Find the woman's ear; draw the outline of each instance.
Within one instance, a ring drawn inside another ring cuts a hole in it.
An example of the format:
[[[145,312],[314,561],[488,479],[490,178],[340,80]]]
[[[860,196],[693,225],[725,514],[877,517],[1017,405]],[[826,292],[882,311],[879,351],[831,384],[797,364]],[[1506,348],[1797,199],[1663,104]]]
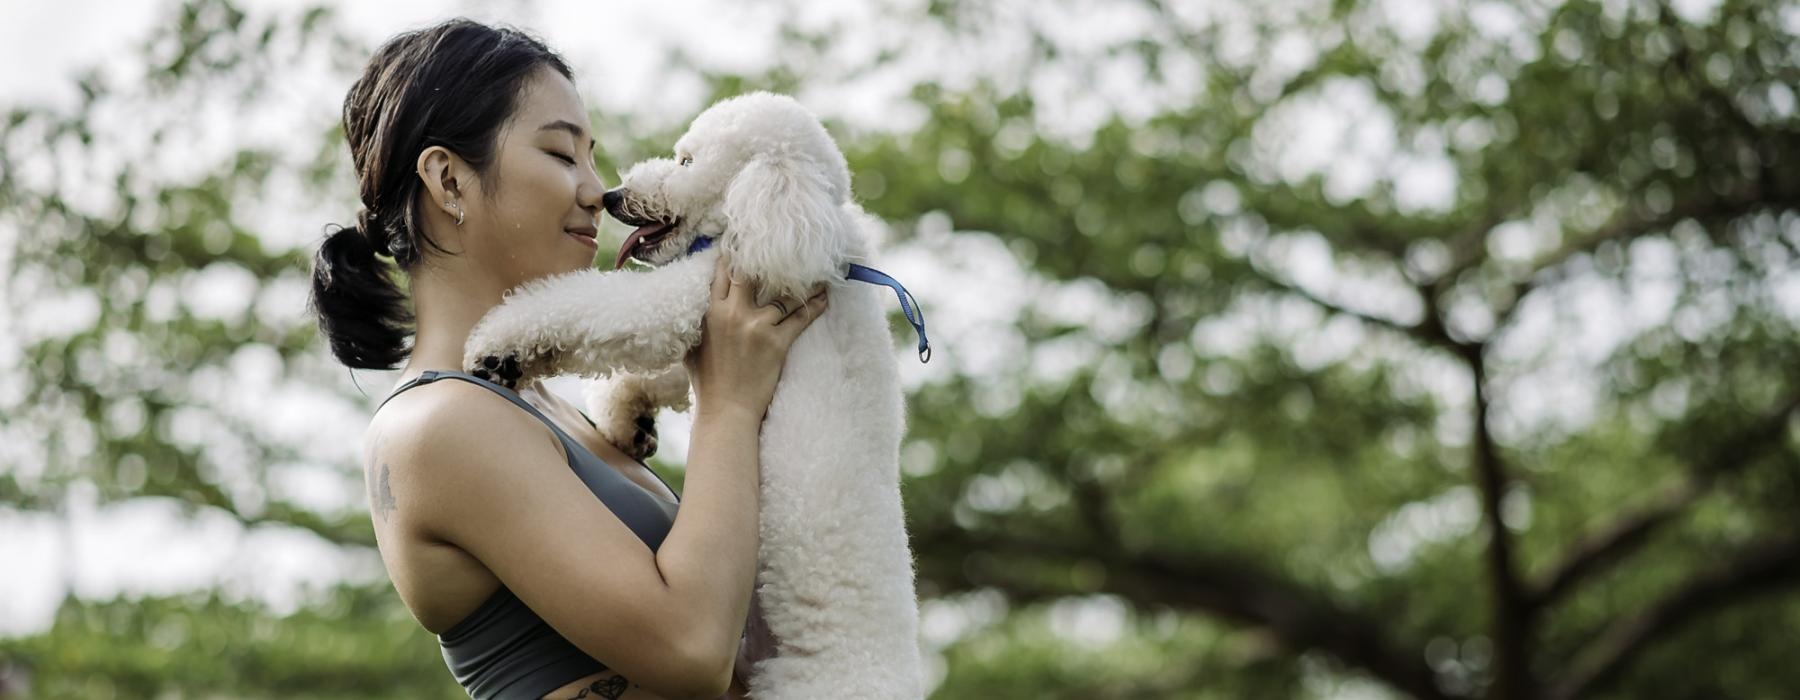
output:
[[[722,209],[727,218],[727,234],[720,243],[736,270],[759,283],[762,293],[759,302],[778,297],[805,299],[815,284],[843,277],[848,251],[847,230],[840,204],[827,178],[816,167],[802,160],[761,156],[750,161],[728,185]]]
[[[443,146],[433,146],[423,150],[417,160],[417,170],[433,206],[453,219],[459,218],[458,207],[462,205],[464,194],[457,179],[463,162]]]

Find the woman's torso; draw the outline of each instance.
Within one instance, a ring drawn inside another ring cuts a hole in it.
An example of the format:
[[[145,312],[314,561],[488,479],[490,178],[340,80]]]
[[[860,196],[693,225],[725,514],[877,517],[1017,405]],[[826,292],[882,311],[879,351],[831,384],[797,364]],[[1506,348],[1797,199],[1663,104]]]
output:
[[[377,520],[378,538],[382,559],[402,599],[423,628],[440,636],[469,616],[498,592],[502,583],[484,564],[456,545],[417,531],[387,532]],[[645,466],[609,444],[576,408],[534,381],[516,392],[572,439],[654,497],[675,504],[679,498]],[[558,698],[612,698],[653,699],[657,696],[641,689],[629,687],[613,671],[602,671],[570,683],[545,697]],[[428,410],[430,402],[443,399],[428,384],[404,392],[405,402],[396,397],[386,411]],[[371,439],[378,439],[382,419],[379,413],[370,430]],[[628,688],[623,695],[616,692],[615,686]]]

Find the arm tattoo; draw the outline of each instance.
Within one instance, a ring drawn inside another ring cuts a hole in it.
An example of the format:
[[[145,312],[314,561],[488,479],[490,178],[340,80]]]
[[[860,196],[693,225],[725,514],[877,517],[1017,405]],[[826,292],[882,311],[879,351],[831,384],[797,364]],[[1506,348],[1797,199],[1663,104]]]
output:
[[[374,485],[375,492],[371,504],[384,521],[395,511],[396,501],[389,485],[389,466],[384,460],[381,465],[379,476]]]
[[[583,700],[590,697],[616,700],[622,697],[630,684],[624,676],[616,675],[595,681],[570,700]]]

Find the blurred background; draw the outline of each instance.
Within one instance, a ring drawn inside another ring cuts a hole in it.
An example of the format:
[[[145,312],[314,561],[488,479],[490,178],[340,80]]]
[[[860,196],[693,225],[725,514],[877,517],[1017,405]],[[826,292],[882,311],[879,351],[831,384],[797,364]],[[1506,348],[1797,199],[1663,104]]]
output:
[[[791,92],[821,115],[849,157],[859,199],[891,226],[878,266],[903,280],[923,304],[937,356],[920,366],[896,310],[894,332],[911,408],[902,469],[934,698],[1788,698],[1800,687],[1800,274],[1800,4],[1775,0],[1278,0],[891,0],[857,3],[485,3],[63,0],[0,9],[0,641],[0,698],[463,698],[383,574],[366,512],[358,437],[393,373],[349,371],[332,362],[305,311],[309,257],[329,223],[351,223],[358,201],[337,118],[344,93],[374,46],[393,33],[459,14],[530,29],[570,59],[600,142],[601,174],[666,151],[689,119],[714,99],[757,88]],[[654,467],[679,488],[686,424],[671,416]]]

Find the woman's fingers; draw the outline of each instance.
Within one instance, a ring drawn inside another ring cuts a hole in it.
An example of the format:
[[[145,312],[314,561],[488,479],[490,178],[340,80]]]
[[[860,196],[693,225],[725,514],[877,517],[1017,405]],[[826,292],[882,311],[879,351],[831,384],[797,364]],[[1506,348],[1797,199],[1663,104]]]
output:
[[[780,325],[803,306],[796,300],[789,298],[776,298],[761,307],[765,316],[773,327]]]
[[[728,297],[735,297],[746,300],[746,303],[753,303],[755,288],[752,282],[738,273],[728,269],[729,283]]]
[[[810,295],[804,300],[797,298],[782,298],[771,302],[771,307],[777,303],[781,304],[784,308],[776,310],[782,316],[772,325],[780,325],[798,315],[806,312],[811,304],[821,298],[827,287],[821,283],[813,287],[810,291]]]
[[[820,285],[815,294],[807,300],[803,309],[808,316],[808,321],[815,319],[822,314],[825,309],[828,305],[828,296],[827,292],[828,288],[824,285]]]
[[[816,293],[796,308],[777,325],[788,333],[789,339],[795,338],[816,319],[823,313],[828,304],[828,299],[825,287],[821,285]]]
[[[754,313],[758,319],[767,323],[771,326],[779,325],[785,316],[781,309],[781,302],[778,300],[773,300],[769,303],[756,308]]]
[[[731,278],[729,267],[729,262],[726,255],[720,254],[716,262],[712,279],[711,290],[712,298],[716,301],[722,301],[729,297]]]

